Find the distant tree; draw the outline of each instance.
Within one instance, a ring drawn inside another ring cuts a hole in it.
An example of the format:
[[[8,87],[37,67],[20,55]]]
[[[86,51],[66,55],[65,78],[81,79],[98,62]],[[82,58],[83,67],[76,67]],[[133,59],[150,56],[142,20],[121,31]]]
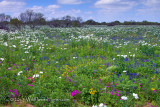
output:
[[[60,21],[57,17],[57,20],[56,18],[52,18],[51,21],[47,22],[47,24],[51,27],[59,27],[60,25]]]
[[[101,25],[107,25],[107,23],[105,22],[101,22]]]
[[[126,25],[130,25],[130,22],[128,21],[124,21],[124,23],[122,24]]]
[[[21,21],[16,18],[14,18],[10,20],[10,24],[16,27],[16,29],[21,30],[22,25],[22,21]]]
[[[107,24],[109,26],[121,25],[122,24],[118,21],[114,21]]]
[[[33,21],[33,18],[34,14],[33,10],[28,10],[30,9],[27,10],[23,13],[20,14],[20,19],[23,23],[27,23]]]
[[[116,25],[120,25],[121,23],[118,21],[117,21],[112,22]]]
[[[84,23],[84,24],[89,25],[97,25],[99,23],[97,22],[96,22],[92,19],[90,19],[85,22]]]
[[[20,20],[24,23],[28,25],[33,29],[37,26],[40,25],[44,25],[46,22],[43,14],[41,13],[36,13],[32,11],[34,10],[26,10],[25,12],[20,14]]]
[[[7,15],[6,15],[3,13],[1,14],[0,15],[0,22],[6,22],[4,21],[9,22],[11,18],[11,16]]]
[[[59,18],[54,18],[50,21],[47,23],[50,27],[78,27],[82,26],[82,21],[84,20],[80,17],[75,17],[67,15],[68,16],[65,16],[61,18],[57,19]]]
[[[81,27],[82,25],[83,19],[80,17],[75,18],[73,17],[72,19],[73,27]]]
[[[11,16],[7,15],[6,16],[3,12],[1,15],[0,13],[0,29],[3,29],[9,31],[9,22],[11,18]]]
[[[71,27],[72,25],[72,17],[68,15],[63,17],[62,16],[62,21],[63,27]]]

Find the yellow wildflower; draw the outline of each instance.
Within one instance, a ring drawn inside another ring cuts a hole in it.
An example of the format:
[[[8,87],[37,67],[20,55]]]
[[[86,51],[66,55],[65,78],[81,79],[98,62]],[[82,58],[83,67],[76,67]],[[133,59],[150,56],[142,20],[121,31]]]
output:
[[[156,89],[152,88],[150,89],[153,91]]]
[[[95,89],[94,91],[92,87],[89,92],[89,93],[94,95],[97,91]]]

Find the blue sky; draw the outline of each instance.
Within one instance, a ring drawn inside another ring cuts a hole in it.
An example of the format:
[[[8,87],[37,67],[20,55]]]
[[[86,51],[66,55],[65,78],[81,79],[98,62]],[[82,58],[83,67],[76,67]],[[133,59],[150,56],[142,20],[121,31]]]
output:
[[[92,19],[99,22],[104,22],[102,21],[109,22],[117,20],[118,20],[122,22],[125,21],[135,20],[136,21],[141,21],[145,20],[149,21],[160,22],[160,0],[0,0],[0,13],[5,13],[15,17],[19,16],[19,14],[23,12],[27,9],[31,9],[35,12],[40,12],[44,14],[47,19],[63,17],[63,16],[68,15],[78,17],[82,17],[84,21],[89,20],[87,19]]]

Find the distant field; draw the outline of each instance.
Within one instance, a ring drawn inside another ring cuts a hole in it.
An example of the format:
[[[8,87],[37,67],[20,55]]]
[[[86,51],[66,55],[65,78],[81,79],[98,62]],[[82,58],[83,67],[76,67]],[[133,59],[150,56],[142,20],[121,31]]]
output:
[[[149,103],[155,107],[160,107],[160,31],[160,26],[115,26],[111,27],[101,26],[89,26],[91,27],[73,28],[56,28],[42,27],[39,29],[34,31],[30,29],[26,29],[22,31],[11,32],[9,33],[2,30],[0,32],[0,105],[10,104],[14,104],[19,101],[31,104],[37,107],[78,107],[91,106],[95,107],[99,105],[99,107],[124,107],[143,106]]]

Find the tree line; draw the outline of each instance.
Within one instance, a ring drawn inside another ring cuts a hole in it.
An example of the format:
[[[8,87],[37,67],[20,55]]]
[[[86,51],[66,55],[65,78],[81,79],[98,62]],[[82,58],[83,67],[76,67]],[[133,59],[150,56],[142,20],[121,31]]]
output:
[[[27,10],[23,13],[19,13],[21,14],[17,17],[12,18],[10,15],[3,14],[5,13],[0,14],[0,29],[4,29],[8,31],[11,30],[20,30],[28,26],[32,29],[35,29],[42,25],[47,25],[51,27],[80,27],[86,25],[105,25],[109,26],[122,25],[160,25],[160,23],[156,22],[152,22],[144,21],[140,22],[132,21],[125,21],[122,23],[118,21],[108,22],[110,23],[102,22],[97,22],[92,19],[86,20],[88,21],[82,21],[84,20],[80,17],[73,17],[68,15],[61,18],[52,18],[52,19],[48,21],[42,13],[35,12],[32,10]]]

